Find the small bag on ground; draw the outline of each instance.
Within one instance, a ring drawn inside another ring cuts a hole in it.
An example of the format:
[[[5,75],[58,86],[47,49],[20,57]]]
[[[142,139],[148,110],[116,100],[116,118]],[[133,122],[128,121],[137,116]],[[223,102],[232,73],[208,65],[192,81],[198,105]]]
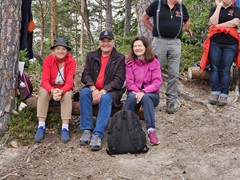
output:
[[[31,82],[27,74],[23,73],[22,74],[21,76],[19,72],[18,79],[18,89],[20,90],[20,94],[23,99],[26,99],[31,96],[31,95],[33,91],[32,83]]]
[[[140,123],[139,118],[136,114],[128,110],[121,110],[114,114],[114,116],[110,119],[108,129],[108,133],[107,142],[108,144],[107,153],[111,155],[114,154],[120,154],[133,153],[131,154],[140,153],[144,153],[148,151],[148,148],[146,144],[146,135],[142,128]]]

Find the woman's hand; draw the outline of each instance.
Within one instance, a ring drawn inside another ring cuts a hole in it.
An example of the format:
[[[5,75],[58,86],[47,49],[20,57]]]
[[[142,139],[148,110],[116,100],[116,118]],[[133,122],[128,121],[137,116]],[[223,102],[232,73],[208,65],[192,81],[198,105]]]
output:
[[[221,0],[215,0],[216,6],[219,6],[221,2]]]
[[[57,88],[56,87],[53,91],[53,99],[56,101],[60,101],[62,97],[63,93],[63,91],[61,89]]]
[[[144,93],[142,92],[134,92],[132,93],[136,94],[137,103],[139,103],[144,95]]]

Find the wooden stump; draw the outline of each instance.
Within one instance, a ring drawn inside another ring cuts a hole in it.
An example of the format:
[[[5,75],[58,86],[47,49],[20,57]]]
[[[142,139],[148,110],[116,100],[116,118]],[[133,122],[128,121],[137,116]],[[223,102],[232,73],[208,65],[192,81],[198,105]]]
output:
[[[209,72],[205,71],[202,72],[200,69],[200,67],[189,67],[188,70],[188,75],[189,79],[209,79]]]
[[[33,97],[33,96],[25,100],[25,102],[27,105],[28,106],[32,109],[36,110],[37,108],[37,97]],[[79,116],[80,114],[80,107],[79,107],[80,105],[78,101],[74,101],[73,103],[72,101],[72,115],[74,115]],[[48,111],[51,112],[60,112],[60,106],[49,106],[49,107]],[[118,111],[122,109],[122,107],[113,107],[112,110],[111,116],[112,116]],[[97,116],[98,112],[98,105],[94,105],[93,108],[93,115],[96,116]],[[140,119],[144,119],[144,117],[143,112],[139,112],[139,110],[137,113]]]

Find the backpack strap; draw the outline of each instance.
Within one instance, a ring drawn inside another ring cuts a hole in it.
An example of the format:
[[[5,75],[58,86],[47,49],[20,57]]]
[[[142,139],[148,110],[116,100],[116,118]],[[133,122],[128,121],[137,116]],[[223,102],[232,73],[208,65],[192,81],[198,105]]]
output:
[[[30,93],[31,93],[29,88],[28,83],[26,79],[25,73],[22,74],[23,80],[30,95]]]
[[[161,4],[161,0],[158,1],[158,6],[157,10],[156,17],[157,30],[158,36],[161,36],[160,31],[160,16]],[[178,33],[174,38],[177,38],[181,32],[182,31],[183,21],[183,14],[182,7],[182,3],[180,3],[180,10],[181,18],[180,27]]]

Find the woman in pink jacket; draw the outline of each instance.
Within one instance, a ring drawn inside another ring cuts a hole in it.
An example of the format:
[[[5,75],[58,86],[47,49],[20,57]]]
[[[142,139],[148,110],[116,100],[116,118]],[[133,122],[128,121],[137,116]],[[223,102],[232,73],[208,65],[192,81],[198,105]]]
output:
[[[72,94],[75,71],[76,71],[76,61],[72,57],[70,52],[71,50],[66,39],[62,38],[58,38],[54,41],[54,45],[50,48],[52,49],[52,54],[46,56],[43,63],[42,74],[41,86],[39,90],[39,94],[38,99],[37,106],[38,128],[34,138],[35,142],[39,142],[43,140],[45,133],[45,123],[48,110],[49,102],[52,98],[53,99],[60,102],[61,106],[61,114],[62,124],[61,139],[64,144],[70,139],[69,134],[69,122],[71,118],[72,110]]]
[[[146,126],[151,145],[155,145],[159,144],[159,140],[156,134],[155,125],[155,116],[154,109],[159,103],[159,90],[162,82],[160,64],[156,56],[153,54],[151,45],[149,41],[146,37],[142,36],[137,36],[132,41],[129,59],[126,62],[126,85],[128,93],[127,99],[125,103],[124,109],[133,111],[134,113],[136,108],[139,108],[139,110],[144,112],[144,117],[146,124]]]

